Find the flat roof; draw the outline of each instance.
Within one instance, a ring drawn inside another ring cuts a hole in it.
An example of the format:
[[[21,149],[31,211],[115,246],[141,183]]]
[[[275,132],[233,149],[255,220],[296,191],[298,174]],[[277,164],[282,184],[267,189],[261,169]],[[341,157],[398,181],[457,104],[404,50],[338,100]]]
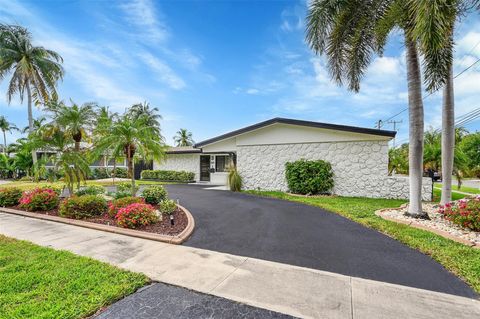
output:
[[[254,130],[270,125],[278,123],[309,127],[320,128],[342,131],[381,136],[391,137],[395,137],[397,131],[393,131],[351,126],[309,121],[277,117],[252,125],[236,130],[199,142],[193,146],[197,148],[210,144]]]

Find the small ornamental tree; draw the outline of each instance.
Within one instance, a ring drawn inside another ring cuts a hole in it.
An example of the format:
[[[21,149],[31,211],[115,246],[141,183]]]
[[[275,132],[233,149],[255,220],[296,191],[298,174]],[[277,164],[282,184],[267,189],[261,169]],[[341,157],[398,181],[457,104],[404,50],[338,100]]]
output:
[[[293,162],[288,162],[285,164],[286,172],[286,178],[289,190],[294,193],[301,194],[325,194],[330,192],[334,185],[333,174],[332,168],[330,163],[322,160],[308,160],[303,159]]]

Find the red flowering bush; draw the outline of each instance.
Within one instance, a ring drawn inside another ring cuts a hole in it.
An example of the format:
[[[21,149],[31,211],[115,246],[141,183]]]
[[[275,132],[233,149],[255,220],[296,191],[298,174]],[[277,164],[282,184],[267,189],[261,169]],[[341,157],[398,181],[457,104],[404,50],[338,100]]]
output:
[[[446,203],[445,205],[440,206],[439,213],[443,214],[444,218],[456,224],[474,231],[480,231],[480,196],[475,196],[477,197],[466,199],[462,199],[455,202]]]
[[[32,190],[24,192],[19,202],[19,206],[29,211],[45,211],[54,209],[58,205],[59,201],[59,197],[57,193],[53,189],[47,188],[37,188]]]
[[[127,196],[127,197],[120,198],[113,201],[109,203],[108,210],[108,215],[111,217],[115,217],[117,213],[118,213],[120,209],[134,203],[145,203],[145,202],[144,198],[138,197]]]
[[[159,218],[156,213],[154,207],[148,204],[138,203],[133,203],[119,210],[115,217],[119,226],[127,228],[136,228],[140,226],[150,225],[158,221]]]

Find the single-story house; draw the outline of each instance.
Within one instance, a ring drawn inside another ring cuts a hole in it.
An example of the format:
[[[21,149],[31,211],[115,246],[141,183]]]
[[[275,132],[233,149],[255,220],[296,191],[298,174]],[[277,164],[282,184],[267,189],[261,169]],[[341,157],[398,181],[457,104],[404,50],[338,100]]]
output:
[[[303,158],[309,160],[322,159],[331,163],[334,174],[334,184],[333,193],[338,195],[386,198],[409,198],[409,185],[407,177],[388,176],[388,142],[395,137],[396,131],[391,131],[283,118],[274,118],[196,143],[193,147],[173,147],[168,150],[166,158],[161,163],[154,163],[153,168],[164,170],[189,171],[194,173],[197,182],[209,182],[216,185],[227,185],[228,165],[234,163],[243,180],[243,189],[255,189],[288,191],[285,175],[285,163]],[[432,191],[432,180],[424,177],[422,198],[431,201]]]

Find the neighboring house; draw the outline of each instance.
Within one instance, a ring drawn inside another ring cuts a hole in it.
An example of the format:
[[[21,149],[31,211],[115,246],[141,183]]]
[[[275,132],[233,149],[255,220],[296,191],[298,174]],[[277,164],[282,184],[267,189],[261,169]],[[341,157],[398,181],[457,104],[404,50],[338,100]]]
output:
[[[154,169],[194,171],[196,181],[222,185],[227,184],[228,166],[232,163],[236,165],[243,180],[243,189],[255,189],[288,191],[285,175],[285,163],[303,158],[309,160],[321,159],[330,162],[333,168],[335,185],[333,191],[334,195],[391,198],[408,198],[409,192],[408,177],[388,176],[388,143],[397,132],[282,118],[274,118],[197,143],[192,147],[176,147],[168,149],[166,159],[160,163],[154,163]],[[432,183],[430,178],[423,178],[423,200],[431,200],[432,192]]]

